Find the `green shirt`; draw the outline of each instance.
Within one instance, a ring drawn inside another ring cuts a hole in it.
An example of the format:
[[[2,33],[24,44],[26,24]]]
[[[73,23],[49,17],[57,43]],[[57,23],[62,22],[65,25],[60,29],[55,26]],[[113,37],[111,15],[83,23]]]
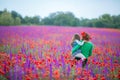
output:
[[[80,49],[82,54],[87,58],[92,55],[93,45],[91,42],[84,42],[84,44],[82,46],[78,45],[77,45],[72,49],[72,53],[73,53],[77,50]]]

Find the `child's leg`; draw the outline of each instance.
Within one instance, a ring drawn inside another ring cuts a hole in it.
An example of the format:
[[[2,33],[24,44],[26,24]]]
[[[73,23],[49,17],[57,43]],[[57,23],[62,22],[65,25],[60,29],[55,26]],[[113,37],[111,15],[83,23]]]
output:
[[[88,59],[85,59],[82,63],[82,68],[84,68],[87,63]]]
[[[77,62],[82,58],[79,57],[75,57],[74,59],[74,63],[76,66]]]
[[[80,57],[75,57],[75,58],[77,61],[81,59]]]
[[[85,58],[86,60],[86,57],[81,53],[79,53],[74,56],[76,57],[82,59],[83,62]]]

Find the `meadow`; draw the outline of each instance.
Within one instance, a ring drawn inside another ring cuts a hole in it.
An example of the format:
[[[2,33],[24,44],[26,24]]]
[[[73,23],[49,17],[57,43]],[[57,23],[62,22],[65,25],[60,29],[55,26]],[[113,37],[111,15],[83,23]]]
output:
[[[43,26],[9,26],[11,27],[0,26],[0,80],[119,80],[120,78],[120,30],[116,29],[104,28],[98,28],[78,27],[71,27]],[[82,32],[86,32],[90,34],[92,39],[91,38],[91,42],[95,45],[94,46],[93,52],[91,57],[89,57],[88,62],[85,68],[83,70],[81,66],[81,61],[80,61],[75,65],[72,61],[71,51],[72,47],[71,46],[71,42],[72,38],[75,33],[81,34]]]

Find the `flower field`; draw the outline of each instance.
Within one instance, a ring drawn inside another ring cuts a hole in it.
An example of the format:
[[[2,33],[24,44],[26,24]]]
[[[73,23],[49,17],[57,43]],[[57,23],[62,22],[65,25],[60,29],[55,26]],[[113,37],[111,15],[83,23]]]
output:
[[[71,27],[62,27],[50,26],[52,27],[46,26],[17,26],[19,27],[14,26],[8,27],[4,27],[0,26],[0,80],[120,80],[120,30],[115,29],[97,28],[87,28],[79,27],[81,28],[75,27],[77,28]],[[88,62],[85,68],[83,70],[81,66],[81,61],[77,62],[76,66],[72,60],[71,51],[72,47],[70,46],[73,35],[76,33],[81,34],[81,32],[86,32],[90,34],[92,39],[91,38],[91,42],[94,44],[94,48],[92,56],[88,58]]]

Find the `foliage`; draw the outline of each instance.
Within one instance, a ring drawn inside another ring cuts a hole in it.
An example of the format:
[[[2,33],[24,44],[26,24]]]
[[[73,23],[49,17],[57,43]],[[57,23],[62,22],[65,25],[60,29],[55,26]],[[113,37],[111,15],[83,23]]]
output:
[[[2,14],[0,16],[0,25],[4,25],[6,26],[13,25],[14,24],[14,20],[12,16],[9,12],[6,11],[8,10],[4,10]]]
[[[86,18],[79,18],[75,17],[73,13],[69,12],[59,12],[51,13],[49,16],[42,18],[39,16],[32,16],[34,17],[27,16],[23,17],[18,13],[16,11],[12,11],[10,12],[5,9],[4,11],[0,11],[0,25],[6,25],[4,26],[15,25],[50,25],[65,26],[74,26],[72,27],[78,26],[91,27],[112,28],[120,28],[120,15],[116,15],[104,14],[100,16],[97,18],[90,19]]]
[[[20,25],[21,23],[21,19],[18,17],[16,17],[14,23],[14,25]]]
[[[75,18],[75,16],[70,12],[62,13],[64,12],[55,12],[57,13],[52,13],[47,17],[43,19],[42,20],[41,22],[45,25],[52,25],[65,26],[78,26],[79,22],[79,19]]]

